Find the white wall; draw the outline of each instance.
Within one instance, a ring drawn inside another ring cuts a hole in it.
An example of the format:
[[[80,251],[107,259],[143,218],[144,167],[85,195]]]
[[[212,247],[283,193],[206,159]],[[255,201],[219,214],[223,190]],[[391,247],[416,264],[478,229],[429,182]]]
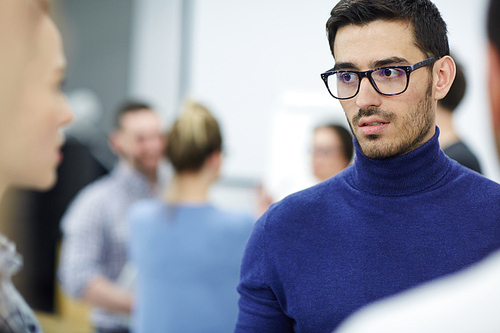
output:
[[[133,8],[131,65],[130,72],[130,83],[129,92],[133,97],[143,99],[152,103],[162,114],[165,122],[171,122],[177,112],[179,91],[180,69],[181,23],[182,0],[135,0]]]
[[[198,0],[194,20],[196,24],[194,30],[192,92],[194,96],[206,102],[219,114],[224,126],[227,142],[228,158],[226,166],[226,175],[233,177],[261,178],[269,166],[270,138],[271,124],[275,110],[280,109],[280,102],[282,95],[291,91],[300,92],[324,92],[324,87],[319,74],[333,65],[325,38],[324,24],[329,15],[331,1],[320,1],[258,0],[241,2],[225,0]]]
[[[318,0],[263,0],[243,1],[221,0],[194,0],[190,96],[201,100],[211,107],[222,124],[225,136],[227,157],[224,175],[231,178],[257,180],[263,178],[269,168],[271,160],[271,131],[273,119],[288,106],[283,97],[297,94],[303,96],[328,95],[318,74],[334,66],[328,47],[324,26],[336,1]],[[479,157],[486,175],[498,181],[500,174],[493,144],[485,84],[485,43],[484,14],[487,0],[435,0],[448,24],[450,43],[453,51],[464,65],[469,82],[469,88],[456,120],[460,133]],[[158,101],[166,113],[175,114],[175,81],[178,77],[175,55],[178,54],[179,42],[174,29],[179,26],[179,0],[137,0],[136,26],[138,30],[133,70],[135,80],[132,92],[144,94]],[[332,99],[324,102],[331,105],[331,113],[339,113],[337,102]],[[318,106],[311,105],[311,110],[316,110]],[[307,106],[301,105],[302,110],[307,110]],[[274,159],[279,152],[273,151]]]

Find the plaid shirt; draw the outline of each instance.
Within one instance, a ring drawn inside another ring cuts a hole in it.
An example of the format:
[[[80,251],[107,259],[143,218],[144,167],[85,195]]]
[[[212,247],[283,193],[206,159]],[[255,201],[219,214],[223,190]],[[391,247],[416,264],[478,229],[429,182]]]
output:
[[[0,332],[31,332],[42,333],[42,330],[35,315],[13,285],[11,279],[11,275],[16,273],[22,267],[22,257],[16,251],[15,244],[9,241],[4,235],[0,234],[0,274],[1,278],[0,287]]]
[[[158,193],[158,185],[153,188],[146,177],[126,163],[121,162],[107,175],[82,189],[72,202],[62,219],[61,226],[63,233],[63,241],[61,251],[59,269],[59,279],[64,291],[75,298],[82,298],[85,289],[90,280],[99,275],[105,277],[111,281],[116,281],[127,260],[128,226],[126,219],[127,210],[131,204],[140,199],[152,197]],[[95,326],[101,328],[118,328],[128,326],[122,314],[113,313],[100,308],[95,308],[92,313],[92,321]]]

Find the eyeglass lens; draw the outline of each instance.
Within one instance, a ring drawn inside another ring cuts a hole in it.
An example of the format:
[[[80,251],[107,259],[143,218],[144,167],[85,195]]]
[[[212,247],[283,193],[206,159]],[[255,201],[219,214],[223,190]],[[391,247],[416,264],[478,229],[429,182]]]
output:
[[[399,94],[405,90],[407,82],[407,75],[405,70],[400,68],[382,68],[367,74],[372,77],[370,81],[374,86],[374,88],[383,94]],[[328,87],[333,95],[339,98],[349,98],[355,96],[358,90],[360,83],[359,76],[356,72],[340,71],[333,75],[328,76]]]

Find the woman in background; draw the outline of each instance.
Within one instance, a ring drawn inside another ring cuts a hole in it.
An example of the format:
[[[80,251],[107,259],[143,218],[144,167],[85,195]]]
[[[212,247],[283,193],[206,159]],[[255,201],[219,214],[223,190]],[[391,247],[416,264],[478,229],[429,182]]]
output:
[[[1,0],[0,5],[0,42],[2,49],[0,56],[0,198],[10,187],[19,187],[43,190],[49,189],[56,181],[56,169],[62,158],[60,148],[64,140],[59,128],[71,121],[72,115],[60,87],[65,75],[66,64],[59,32],[47,13],[47,2],[40,0]],[[0,332],[42,332],[33,313],[11,283],[10,276],[20,268],[21,259],[15,250],[15,246],[0,233]]]
[[[266,212],[271,204],[282,199],[288,195],[314,185],[315,184],[327,180],[348,167],[352,159],[354,151],[352,136],[349,131],[342,126],[333,124],[323,124],[315,127],[313,134],[313,144],[311,153],[311,168],[314,177],[303,179],[300,176],[293,179],[284,179],[279,181],[273,190],[267,189],[262,185],[257,188],[257,207],[258,217]]]
[[[320,182],[327,180],[346,168],[350,164],[354,150],[352,137],[349,131],[342,126],[333,124],[327,124],[316,127],[314,131],[312,157],[312,167],[315,178]]]
[[[131,236],[130,248],[131,260],[138,270],[138,279],[132,324],[133,332],[230,332],[234,330],[238,312],[236,287],[239,279],[239,268],[246,242],[252,230],[254,221],[250,216],[222,211],[208,203],[209,188],[218,179],[222,161],[222,140],[218,123],[204,106],[189,101],[168,136],[166,154],[175,169],[174,177],[162,200],[152,199],[142,201],[133,206],[129,215]]]

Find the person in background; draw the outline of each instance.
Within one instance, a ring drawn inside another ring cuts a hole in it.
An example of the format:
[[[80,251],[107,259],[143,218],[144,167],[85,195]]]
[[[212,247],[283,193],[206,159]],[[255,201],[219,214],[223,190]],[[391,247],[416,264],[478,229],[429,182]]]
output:
[[[168,136],[166,154],[174,169],[174,176],[162,198],[139,201],[130,209],[129,218],[131,232],[130,247],[131,262],[138,270],[136,301],[133,312],[132,325],[133,332],[231,332],[236,322],[238,296],[236,290],[239,274],[239,268],[245,245],[254,225],[252,217],[239,213],[220,210],[209,203],[208,196],[211,185],[218,179],[222,162],[222,139],[218,123],[205,106],[189,100]]]
[[[48,3],[44,1],[1,0],[0,5],[0,40],[3,50],[0,55],[0,152],[0,197],[11,187],[45,190],[51,188],[56,181],[57,175],[56,170],[62,159],[60,148],[65,140],[60,129],[72,120],[73,116],[65,97],[60,88],[65,76],[66,62],[59,31],[48,15]],[[2,278],[0,285],[0,332],[42,332],[37,319],[10,282],[10,275],[20,268],[21,262],[13,244],[0,234],[0,274]]]
[[[128,324],[123,315],[130,313],[133,299],[133,295],[119,284],[118,279],[126,266],[127,256],[126,249],[129,236],[128,226],[125,219],[127,210],[131,204],[140,199],[157,196],[160,192],[164,181],[160,173],[162,153],[165,145],[159,115],[148,105],[143,103],[127,102],[121,106],[116,116],[115,129],[109,136],[110,144],[119,157],[119,161],[111,173],[83,188],[69,206],[61,221],[63,239],[60,257],[59,278],[63,290],[72,297],[82,299],[94,308],[92,315],[92,322],[97,332],[128,332]]]
[[[314,128],[312,141],[311,158],[312,175],[300,181],[295,180],[295,182],[285,179],[279,191],[273,191],[278,195],[275,199],[262,184],[257,187],[257,213],[258,217],[265,213],[271,204],[282,199],[290,194],[309,187],[326,180],[332,177],[347,167],[351,162],[353,155],[353,145],[351,133],[342,126],[331,123],[320,125]]]
[[[476,157],[460,138],[458,135],[453,123],[453,118],[454,112],[462,100],[466,90],[466,80],[465,75],[461,66],[457,64],[456,67],[456,74],[455,79],[447,95],[437,103],[436,116],[436,123],[440,130],[439,143],[445,154],[452,159],[469,168],[479,173],[481,173],[480,165]]]
[[[442,152],[438,143],[439,130],[435,124],[436,103],[447,94],[455,76],[455,64],[449,53],[446,25],[435,5],[430,0],[341,0],[336,4],[326,25],[330,49],[335,60],[335,66],[321,75],[329,93],[341,103],[355,139],[356,158],[353,164],[337,175],[313,187],[289,196],[269,209],[257,222],[246,249],[241,269],[239,315],[236,332],[330,332],[352,313],[370,303],[462,269],[483,259],[500,247],[500,185],[453,161]]]
[[[350,316],[334,333],[468,333],[472,332],[491,333],[500,332],[500,318],[497,313],[500,306],[500,251],[496,251],[486,259],[458,273],[439,279],[372,304]],[[488,47],[487,52],[487,75],[492,124],[498,154],[500,158],[500,0],[490,0],[488,9],[487,18]],[[500,218],[498,213],[495,218],[498,225]],[[498,200],[494,205],[500,205]]]
[[[313,134],[312,164],[313,174],[319,182],[324,181],[332,177],[344,169],[350,164],[353,154],[353,144],[351,134],[343,126],[332,124],[327,124],[316,127]]]

